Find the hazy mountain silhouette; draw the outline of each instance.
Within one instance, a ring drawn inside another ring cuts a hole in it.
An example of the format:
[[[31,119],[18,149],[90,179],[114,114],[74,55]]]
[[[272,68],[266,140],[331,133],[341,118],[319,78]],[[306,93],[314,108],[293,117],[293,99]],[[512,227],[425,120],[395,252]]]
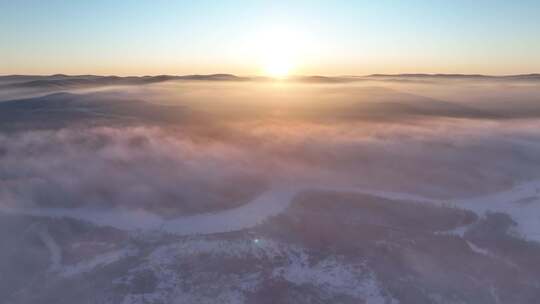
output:
[[[61,92],[38,97],[0,102],[0,130],[8,130],[40,128],[54,128],[63,127],[70,124],[82,124],[86,123],[99,124],[122,124],[134,122],[148,122],[157,121],[162,124],[181,119],[186,107],[161,105],[148,103],[138,99],[129,98],[119,95],[103,93],[77,94]]]
[[[409,74],[372,74],[366,77],[373,78],[386,78],[390,77],[405,78],[422,78],[445,79],[485,79],[494,80],[498,79],[503,80],[540,80],[540,74],[530,74],[508,75],[499,76],[476,74],[432,74],[414,73]]]
[[[141,85],[175,80],[198,81],[276,81],[272,78],[262,76],[242,77],[231,74],[187,75],[180,76],[172,75],[144,76],[128,76],[124,77],[116,76],[78,75],[70,76],[61,74],[46,76],[22,75],[12,75],[0,76],[0,87],[9,88],[30,88],[55,89],[79,87],[90,87],[110,85]],[[314,83],[340,83],[371,80],[408,81],[412,80],[447,79],[471,79],[532,81],[536,81],[540,80],[540,74],[531,74],[500,76],[496,76],[476,74],[373,74],[365,76],[333,76],[307,75],[291,76],[287,81]]]
[[[194,75],[176,76],[167,75],[151,76],[129,76],[125,77],[115,76],[104,76],[88,75],[70,76],[59,74],[48,76],[32,76],[18,75],[0,76],[0,82],[4,81],[6,87],[19,88],[46,88],[51,89],[77,87],[90,87],[110,85],[140,85],[167,81],[172,80],[226,81],[241,81],[247,79],[229,74]]]

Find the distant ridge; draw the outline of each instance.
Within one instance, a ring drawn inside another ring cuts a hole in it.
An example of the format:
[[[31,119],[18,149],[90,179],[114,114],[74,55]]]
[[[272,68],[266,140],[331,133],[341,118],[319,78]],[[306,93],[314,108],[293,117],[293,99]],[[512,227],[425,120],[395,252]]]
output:
[[[423,78],[493,78],[503,78],[501,79],[508,78],[540,78],[540,74],[538,73],[525,74],[509,75],[496,76],[492,75],[474,74],[435,74],[413,73],[408,74],[373,74],[365,76],[367,77],[400,77]]]
[[[62,78],[108,78],[131,79],[137,78],[150,79],[166,78],[169,79],[209,79],[230,80],[261,79],[271,79],[271,77],[261,75],[257,76],[239,76],[228,73],[216,73],[214,74],[198,74],[176,75],[170,75],[166,74],[158,75],[130,76],[104,75],[94,75],[90,74],[74,75],[61,74],[43,75],[34,75],[18,74],[0,75],[0,80],[7,79],[39,79]],[[448,73],[408,73],[390,74],[374,73],[376,74],[360,75],[354,75],[354,74],[339,76],[309,75],[295,75],[289,76],[293,79],[322,79],[343,78],[366,77],[477,77],[500,78],[531,77],[540,77],[540,73],[517,74],[505,75],[470,74]]]
[[[216,74],[168,75],[144,76],[113,76],[85,75],[74,75],[56,74],[47,76],[41,75],[10,75],[0,76],[0,88],[35,88],[58,89],[74,87],[89,87],[111,85],[141,85],[175,80],[196,81],[277,81],[271,77],[259,76],[244,77],[223,73]],[[304,75],[290,76],[286,81],[309,83],[340,83],[372,80],[395,81],[417,81],[433,79],[474,79],[522,81],[540,81],[540,74],[538,73],[499,76],[476,74],[436,74],[412,73],[410,74],[374,74],[363,76],[338,76]]]
[[[54,88],[77,87],[99,86],[106,85],[141,85],[145,84],[163,82],[171,80],[217,81],[241,81],[248,80],[250,78],[240,77],[230,74],[190,75],[178,76],[165,75],[151,76],[107,76],[85,75],[76,75],[70,76],[62,74],[54,74],[56,75],[44,76],[20,75],[14,75],[0,76],[0,81],[7,81],[8,83],[2,86],[21,88]]]

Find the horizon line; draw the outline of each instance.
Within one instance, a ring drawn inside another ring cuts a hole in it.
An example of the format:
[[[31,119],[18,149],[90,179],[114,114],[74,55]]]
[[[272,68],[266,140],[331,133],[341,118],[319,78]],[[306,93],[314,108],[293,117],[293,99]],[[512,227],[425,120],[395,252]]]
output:
[[[339,78],[368,77],[424,77],[428,76],[435,77],[450,77],[488,77],[497,78],[523,76],[540,76],[540,72],[532,72],[530,73],[506,74],[492,74],[470,73],[383,73],[359,74],[332,75],[316,74],[294,74],[283,77],[275,77],[259,74],[254,74],[248,75],[229,73],[216,73],[200,74],[196,73],[188,74],[157,74],[135,75],[98,74],[67,74],[63,73],[47,74],[0,74],[1,78],[8,77],[87,77],[91,76],[98,77],[108,77],[131,78],[136,77],[140,78],[147,77],[232,77],[244,78],[248,77],[274,79],[281,79],[285,80],[290,78],[309,77]]]

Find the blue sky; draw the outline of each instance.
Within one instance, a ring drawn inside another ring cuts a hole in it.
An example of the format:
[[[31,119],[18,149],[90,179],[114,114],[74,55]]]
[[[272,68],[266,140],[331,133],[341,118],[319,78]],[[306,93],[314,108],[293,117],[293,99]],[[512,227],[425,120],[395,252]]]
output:
[[[109,1],[60,1],[0,0],[0,74],[48,74],[52,73],[141,75],[146,74],[180,74],[226,72],[241,74],[260,74],[267,62],[288,60],[295,73],[308,74],[354,74],[424,72],[505,74],[540,72],[540,1],[456,0],[302,1],[132,1],[125,0]],[[271,59],[276,52],[282,55]],[[268,50],[261,50],[261,44]]]

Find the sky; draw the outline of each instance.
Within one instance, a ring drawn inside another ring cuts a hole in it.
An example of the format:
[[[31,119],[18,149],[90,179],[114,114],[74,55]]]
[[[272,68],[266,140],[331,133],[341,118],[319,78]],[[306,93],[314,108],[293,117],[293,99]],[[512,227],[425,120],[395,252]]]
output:
[[[515,74],[540,72],[540,0],[503,1],[499,0],[399,0],[269,1],[207,1],[169,1],[101,0],[87,1],[57,0],[0,0],[0,74],[70,74],[135,75],[233,73],[240,75],[278,74],[283,73],[311,75],[362,75],[374,73],[454,73]]]

